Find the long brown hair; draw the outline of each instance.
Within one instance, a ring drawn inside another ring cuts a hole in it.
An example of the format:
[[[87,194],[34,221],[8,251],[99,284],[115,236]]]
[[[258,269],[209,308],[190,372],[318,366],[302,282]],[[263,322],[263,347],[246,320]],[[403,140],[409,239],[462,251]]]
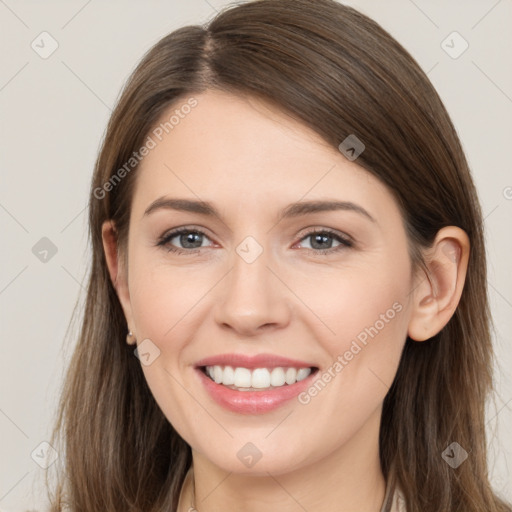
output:
[[[132,195],[138,166],[126,167],[165,110],[209,88],[260,97],[313,129],[336,148],[351,133],[366,145],[356,162],[388,186],[401,208],[413,255],[431,244],[438,230],[447,225],[459,226],[470,236],[471,252],[466,282],[458,308],[444,330],[423,344],[407,339],[396,377],[384,401],[380,435],[380,463],[387,482],[396,481],[405,498],[408,512],[500,512],[512,510],[493,494],[488,478],[484,405],[492,386],[490,320],[486,287],[486,268],[481,211],[468,166],[457,135],[440,98],[422,70],[405,49],[375,22],[353,9],[331,0],[261,0],[230,7],[219,14],[205,26],[186,26],[166,36],[148,51],[129,79],[112,114],[95,167],[90,193],[89,216],[92,262],[80,335],[64,384],[53,443],[62,447],[65,474],[59,476],[53,493],[52,510],[132,512],[176,510],[179,492],[191,459],[191,450],[160,411],[147,385],[138,360],[126,342],[127,324],[108,273],[100,228],[107,218],[115,221],[120,251],[125,258]],[[458,442],[470,455],[458,468],[451,468],[440,455],[451,442]]]

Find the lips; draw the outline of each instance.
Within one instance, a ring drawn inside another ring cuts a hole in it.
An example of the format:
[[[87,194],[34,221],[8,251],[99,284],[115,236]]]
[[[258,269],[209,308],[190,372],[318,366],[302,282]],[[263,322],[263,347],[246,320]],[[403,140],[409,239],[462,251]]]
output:
[[[213,401],[227,410],[240,414],[263,414],[279,408],[290,401],[311,385],[318,373],[318,367],[310,362],[298,360],[270,354],[261,354],[254,356],[235,354],[223,354],[202,359],[195,364],[195,372],[201,385]],[[273,369],[278,368],[312,368],[311,373],[305,378],[290,385],[286,384],[279,387],[263,389],[258,391],[234,389],[214,381],[206,373],[206,367],[214,367],[217,366],[230,366],[234,368],[245,368],[251,370],[259,368]]]
[[[196,369],[208,366],[224,366],[241,367],[249,369],[264,368],[288,367],[301,368],[317,368],[318,366],[311,362],[283,357],[273,354],[260,354],[252,356],[241,354],[222,354],[205,358],[199,361],[195,365]]]

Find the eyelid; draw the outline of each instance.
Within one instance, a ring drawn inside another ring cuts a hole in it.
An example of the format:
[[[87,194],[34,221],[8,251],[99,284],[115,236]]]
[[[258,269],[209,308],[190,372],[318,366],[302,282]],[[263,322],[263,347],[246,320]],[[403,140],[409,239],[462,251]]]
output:
[[[306,239],[316,234],[326,234],[339,242],[339,245],[331,248],[323,249],[303,248],[306,252],[314,257],[335,255],[340,253],[342,251],[353,248],[355,245],[354,239],[350,236],[346,234],[330,228],[323,228],[319,227],[315,228],[310,227],[300,238],[298,242],[294,244],[294,248],[297,244],[301,244],[302,240]]]
[[[310,227],[312,226],[302,229],[303,234],[297,235],[301,240],[310,235],[317,233],[327,233],[339,238],[346,242],[353,244],[355,241],[351,236],[344,232],[336,230],[331,228],[321,227]]]
[[[184,233],[188,233],[192,232],[197,233],[205,237],[211,241],[213,241],[207,233],[205,228],[194,226],[186,225],[171,229],[166,231],[157,239],[156,246],[160,246],[166,248],[169,243],[171,239]],[[168,249],[169,252],[193,253],[200,250],[205,248],[201,247],[189,249],[184,249],[177,247],[172,249]]]

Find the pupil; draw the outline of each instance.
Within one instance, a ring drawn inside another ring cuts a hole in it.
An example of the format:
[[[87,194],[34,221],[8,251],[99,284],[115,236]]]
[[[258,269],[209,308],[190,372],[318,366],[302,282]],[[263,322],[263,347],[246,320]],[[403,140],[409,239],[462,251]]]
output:
[[[201,240],[196,239],[200,237],[200,233],[188,233],[184,235],[181,235],[180,243],[185,247],[191,248],[200,247],[201,245]],[[199,242],[199,245],[194,245],[194,243],[196,243]]]
[[[328,243],[330,239],[330,236],[325,234],[318,234],[313,236],[313,242],[312,246],[315,248],[319,248],[321,249],[325,248],[325,244],[329,247],[326,248],[330,248],[330,244]],[[318,242],[319,247],[315,247],[315,246]]]

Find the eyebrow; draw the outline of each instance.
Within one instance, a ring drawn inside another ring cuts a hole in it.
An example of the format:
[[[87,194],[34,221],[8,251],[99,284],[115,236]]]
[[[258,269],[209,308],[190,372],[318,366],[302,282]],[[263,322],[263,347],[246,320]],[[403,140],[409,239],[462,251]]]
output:
[[[330,211],[351,211],[360,214],[375,223],[377,222],[373,216],[364,208],[352,202],[332,200],[312,200],[293,203],[285,207],[280,213],[278,221],[314,213]],[[189,199],[173,198],[162,196],[151,203],[145,211],[143,217],[147,216],[158,210],[165,209],[190,212],[207,216],[222,218],[217,209],[210,202]]]

